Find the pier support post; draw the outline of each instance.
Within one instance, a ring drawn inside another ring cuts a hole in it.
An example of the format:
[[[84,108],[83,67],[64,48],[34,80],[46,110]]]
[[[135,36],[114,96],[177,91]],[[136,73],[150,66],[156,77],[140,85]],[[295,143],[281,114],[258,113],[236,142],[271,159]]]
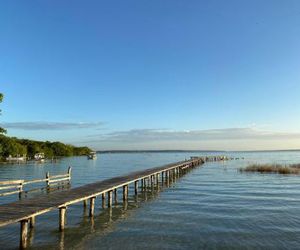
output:
[[[66,211],[66,207],[60,207],[59,210],[59,230],[62,231],[64,230],[65,226],[65,221]]]
[[[110,207],[112,206],[112,191],[108,191],[108,202],[107,206]]]
[[[163,184],[164,180],[164,172],[165,174],[164,170],[162,173],[161,171],[161,181]]]
[[[138,193],[138,181],[135,181],[134,185],[135,189],[135,195],[139,194]]]
[[[28,221],[26,218],[25,220],[21,220],[20,223],[20,249],[25,249],[27,247],[28,237]]]
[[[114,189],[114,202],[117,203],[117,189]]]
[[[159,178],[160,174],[158,172],[156,175],[156,184],[158,187],[159,183]]]
[[[102,193],[102,208],[105,208],[105,201],[106,193]]]
[[[91,197],[93,198],[90,198],[90,204],[89,215],[90,217],[94,216],[94,211],[95,201],[95,197]]]
[[[128,197],[128,185],[124,185],[123,188],[123,201],[126,201]]]
[[[32,216],[30,219],[29,224],[31,229],[32,228],[35,226],[35,216]]]
[[[87,206],[87,200],[84,200],[83,203],[84,208],[88,207]]]

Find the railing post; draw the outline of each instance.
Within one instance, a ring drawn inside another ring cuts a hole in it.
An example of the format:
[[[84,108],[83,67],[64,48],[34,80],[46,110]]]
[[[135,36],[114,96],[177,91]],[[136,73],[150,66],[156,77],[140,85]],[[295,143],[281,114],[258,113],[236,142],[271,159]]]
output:
[[[24,219],[26,220],[21,220],[20,223],[20,249],[25,249],[27,247],[28,235],[28,219]]]
[[[19,185],[19,198],[20,200],[22,195],[23,189],[23,181],[21,181]]]
[[[69,183],[70,185],[71,177],[71,173],[72,167],[70,166],[69,165],[68,170]]]
[[[50,183],[49,184],[50,179],[50,175],[48,171],[46,174],[46,186],[49,187]]]

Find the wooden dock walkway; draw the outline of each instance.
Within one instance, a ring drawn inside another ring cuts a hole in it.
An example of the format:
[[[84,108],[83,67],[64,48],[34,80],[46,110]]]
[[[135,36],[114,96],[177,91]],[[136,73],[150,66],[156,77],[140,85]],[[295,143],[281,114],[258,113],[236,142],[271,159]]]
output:
[[[8,225],[13,223],[20,222],[21,227],[20,236],[20,248],[27,248],[27,241],[28,227],[34,227],[35,221],[35,217],[58,208],[59,214],[59,228],[62,232],[65,227],[65,219],[67,206],[83,201],[83,205],[87,207],[87,201],[89,201],[89,215],[94,216],[95,199],[98,195],[102,197],[102,206],[105,206],[107,196],[107,206],[112,207],[112,198],[113,192],[115,195],[118,188],[123,188],[123,199],[125,202],[128,198],[128,185],[133,184],[135,194],[138,193],[139,180],[141,187],[149,185],[158,184],[159,180],[166,181],[174,176],[184,172],[207,161],[227,160],[223,157],[194,157],[189,160],[169,164],[159,167],[134,172],[127,175],[113,178],[85,185],[80,187],[49,194],[45,194],[35,197],[21,200],[11,203],[0,205],[0,227]]]

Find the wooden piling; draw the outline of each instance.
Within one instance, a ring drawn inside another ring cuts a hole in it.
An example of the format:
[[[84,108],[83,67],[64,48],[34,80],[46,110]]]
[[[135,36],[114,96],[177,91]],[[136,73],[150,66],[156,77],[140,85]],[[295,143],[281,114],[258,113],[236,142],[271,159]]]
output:
[[[21,220],[20,223],[20,249],[25,249],[27,247],[28,235],[28,219],[24,219],[26,220]]]
[[[90,204],[89,215],[90,217],[94,216],[94,211],[95,201],[95,197],[91,197],[93,198],[90,198]]]
[[[66,211],[66,207],[60,207],[59,210],[59,230],[62,231],[64,230],[65,226],[65,221]]]
[[[110,207],[112,206],[112,191],[108,191],[108,197],[107,204],[108,202],[107,206]]]
[[[128,185],[124,185],[123,188],[123,201],[126,201],[128,197]]]
[[[87,206],[87,200],[84,200],[83,203],[84,208],[88,207]]]
[[[138,193],[138,181],[135,181],[134,186],[135,191],[135,195],[139,194]]]
[[[117,203],[117,189],[114,189],[114,202]]]
[[[106,194],[104,193],[102,193],[102,208],[105,208],[105,200]]]
[[[30,228],[34,228],[35,224],[35,216],[33,216],[31,217],[29,222],[31,222],[29,224]]]

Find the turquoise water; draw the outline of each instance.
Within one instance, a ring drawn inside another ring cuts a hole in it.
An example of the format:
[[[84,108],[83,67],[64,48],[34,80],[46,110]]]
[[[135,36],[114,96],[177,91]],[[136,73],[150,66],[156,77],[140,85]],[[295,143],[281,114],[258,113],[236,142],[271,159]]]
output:
[[[226,155],[241,159],[225,162],[212,162],[195,169],[172,183],[169,187],[163,186],[158,189],[144,191],[135,196],[131,186],[128,204],[123,204],[120,193],[118,202],[110,209],[102,209],[100,199],[96,200],[95,218],[90,219],[83,208],[82,203],[70,206],[67,212],[67,228],[63,234],[58,232],[58,210],[37,217],[36,226],[34,230],[30,232],[30,248],[37,249],[193,249],[300,249],[300,232],[299,228],[300,216],[300,177],[291,175],[287,176],[271,174],[239,173],[238,168],[246,166],[251,163],[300,163],[300,152],[291,152],[237,153],[233,152]],[[0,165],[0,180],[22,178],[31,179],[43,177],[48,170],[52,174],[66,172],[68,166],[72,165],[72,187],[78,186],[145,168],[153,167],[180,160],[201,154],[192,153],[133,153],[129,154],[102,154],[94,161],[89,161],[84,157],[66,158],[55,164]],[[19,241],[19,225],[15,224],[7,227],[0,228],[0,235],[1,249],[17,249]],[[9,198],[0,198],[2,204],[17,199],[16,195]]]

